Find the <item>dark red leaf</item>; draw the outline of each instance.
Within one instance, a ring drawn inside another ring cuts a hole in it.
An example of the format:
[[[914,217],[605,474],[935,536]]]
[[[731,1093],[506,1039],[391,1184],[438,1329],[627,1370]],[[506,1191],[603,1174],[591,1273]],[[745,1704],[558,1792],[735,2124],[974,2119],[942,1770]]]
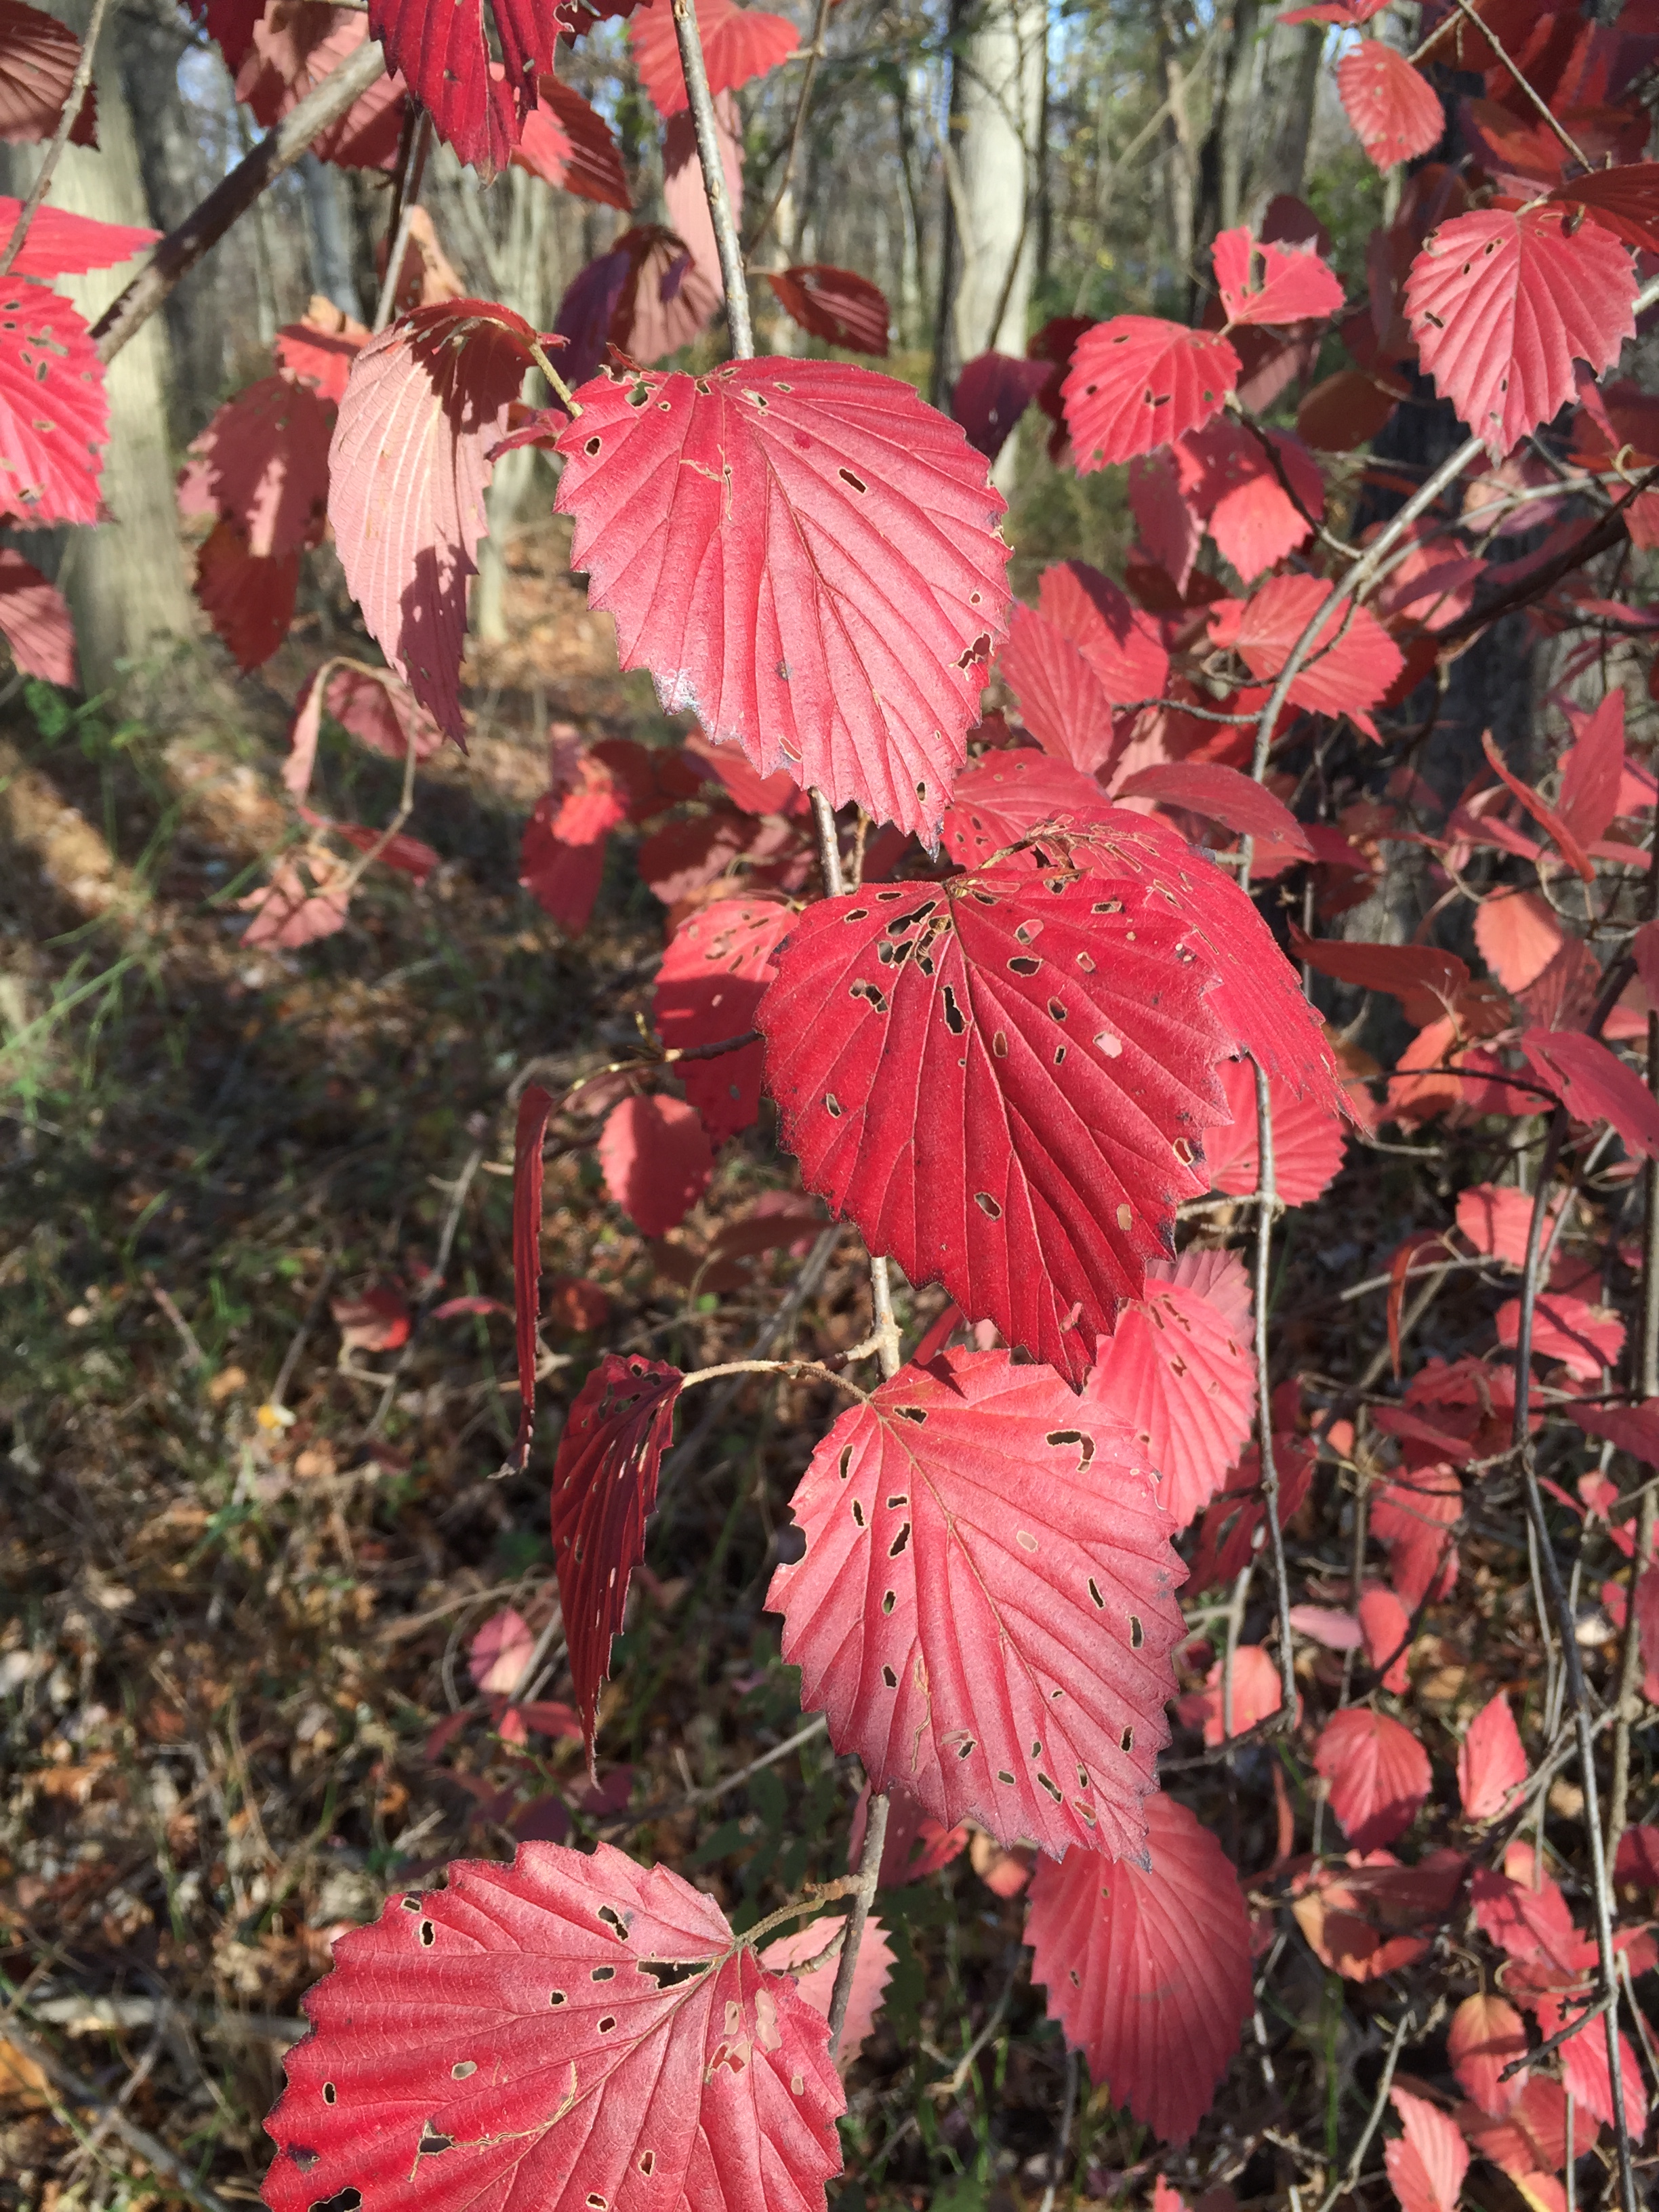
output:
[[[1102,681],[1079,647],[1042,614],[1016,604],[1008,639],[999,658],[998,669],[1016,698],[1024,723],[1043,751],[1089,775],[1107,764],[1118,747],[1111,701]]]
[[[52,137],[57,128],[81,58],[81,42],[69,27],[21,0],[0,0],[0,140],[14,143],[35,142]],[[89,86],[85,104],[70,134],[70,143],[81,146],[96,145],[94,96]]]
[[[371,1352],[397,1350],[409,1340],[412,1316],[405,1297],[395,1285],[372,1285],[360,1296],[334,1297],[331,1302],[331,1316],[341,1331],[343,1348],[348,1352],[362,1350]]]
[[[1459,1751],[1457,1770],[1459,1793],[1464,1814],[1469,1820],[1488,1820],[1511,1808],[1516,1802],[1511,1793],[1528,1778],[1528,1766],[1507,1696],[1500,1692],[1480,1710],[1470,1724]],[[1486,2111],[1494,2110],[1464,2081],[1465,2088]]]
[[[1635,277],[1626,250],[1593,222],[1571,230],[1565,210],[1544,204],[1513,211],[1496,207],[1455,217],[1431,234],[1411,270],[1403,301],[1424,370],[1497,460],[1576,397],[1573,362],[1583,359],[1595,375],[1613,366],[1626,339],[1634,335]]]
[[[109,423],[103,371],[82,317],[68,301],[42,284],[19,278],[14,273],[0,289],[0,513],[9,512],[29,526],[61,522],[96,523],[102,513],[99,485]]]
[[[1345,368],[1322,380],[1303,397],[1297,411],[1297,428],[1299,437],[1316,451],[1346,453],[1369,443],[1392,416],[1401,396],[1368,373],[1357,368]]]
[[[263,558],[251,553],[242,532],[233,521],[221,520],[197,551],[196,594],[215,631],[245,673],[264,664],[283,642],[293,619],[297,592],[300,555],[297,550]]]
[[[676,1049],[714,1043],[752,1030],[763,989],[776,974],[773,954],[795,918],[790,905],[757,898],[715,901],[683,924],[668,947],[658,973],[653,1008],[655,1023],[665,1046]],[[758,1042],[711,1060],[679,1061],[676,1070],[713,1146],[718,1146],[751,1125],[758,1114],[763,1052]]]
[[[1432,1778],[1428,1757],[1414,1735],[1398,1722],[1362,1705],[1339,1710],[1327,1723],[1316,1747],[1313,1765],[1328,1783],[1331,1808],[1351,1844],[1363,1852],[1388,1844],[1405,1832],[1428,1796]]]
[[[344,392],[351,365],[370,333],[325,298],[315,295],[301,322],[280,326],[274,336],[273,349],[278,366],[292,378],[310,383],[323,398],[337,405]]]
[[[672,907],[726,873],[732,862],[757,842],[760,825],[733,809],[721,805],[700,815],[669,821],[643,842],[636,855],[640,876],[663,904]]]
[[[1237,354],[1226,337],[1146,316],[1124,315],[1095,325],[1079,340],[1062,391],[1066,422],[1080,472],[1133,459],[1164,446],[1213,418],[1237,385],[1241,370]]]
[[[1030,404],[1047,385],[1052,370],[1047,363],[992,351],[977,356],[964,365],[951,392],[951,416],[963,426],[969,444],[994,462]]]
[[[764,778],[757,774],[744,754],[731,744],[712,744],[698,730],[687,738],[681,756],[690,775],[701,772],[714,781],[740,811],[757,816],[787,813],[799,795],[799,786],[786,769]]]
[[[1133,606],[1123,590],[1099,570],[1081,561],[1068,561],[1047,567],[1040,579],[1039,607],[1042,617],[1072,641],[1099,678],[1114,706],[1134,704],[1162,695],[1169,672],[1169,657],[1156,622]]]
[[[304,2001],[315,2031],[285,2056],[288,2086],[266,2128],[279,2148],[264,2185],[270,2212],[304,2212],[336,2197],[429,2212],[595,2198],[624,2207],[650,2193],[668,2205],[789,2203],[798,2212],[823,2212],[824,2181],[842,2166],[836,2122],[845,2104],[821,2018],[735,1937],[715,1903],[663,1866],[644,1871],[606,1843],[589,1855],[548,1843],[523,1843],[511,1865],[457,1862],[444,1892],[394,1894],[377,1923],[337,1937],[333,1971]]]
[[[1215,238],[1212,251],[1214,269],[1223,310],[1230,325],[1281,325],[1328,317],[1343,305],[1341,283],[1312,245],[1254,239],[1248,226],[1224,231]]]
[[[362,853],[373,852],[378,862],[411,877],[418,886],[422,886],[441,864],[440,854],[424,842],[399,832],[386,837],[385,832],[370,825],[340,820],[319,813],[302,803],[298,809],[301,817],[313,827],[331,831]]]
[[[0,628],[17,672],[72,690],[78,682],[74,632],[69,609],[59,591],[13,548],[0,548]]]
[[[606,1354],[589,1375],[572,1407],[559,1442],[551,1492],[552,1543],[573,1685],[592,1774],[599,1694],[609,1672],[611,1640],[623,1628],[629,1582],[644,1557],[646,1523],[654,1508],[661,1455],[672,1439],[674,1412],[683,1377],[679,1369],[642,1358]]]
[[[632,205],[620,154],[608,123],[580,93],[549,72],[538,79],[538,101],[525,118],[521,135],[511,161],[550,184],[592,202],[630,212]]]
[[[189,450],[203,462],[203,484],[221,515],[239,526],[254,557],[279,556],[320,544],[325,520],[329,487],[329,454],[335,411],[310,386],[279,374],[256,380],[221,407]]]
[[[544,1176],[543,1148],[548,1121],[556,1103],[550,1093],[532,1084],[520,1094],[516,1117],[514,1180],[513,1237],[516,1340],[520,1414],[515,1444],[508,1464],[521,1473],[525,1468],[534,1425],[535,1387],[539,1351],[538,1327]]]
[[[867,279],[842,269],[817,264],[793,266],[781,272],[769,272],[768,282],[780,303],[795,324],[824,342],[886,357],[889,349],[890,307],[884,293]]]
[[[1552,201],[1585,210],[1594,222],[1628,246],[1651,252],[1659,249],[1659,163],[1638,161],[1606,170],[1592,170],[1556,187],[1550,196]]]
[[[851,364],[766,359],[730,363],[702,379],[617,372],[581,387],[582,416],[558,438],[566,462],[556,506],[576,518],[571,562],[590,576],[590,603],[615,615],[623,667],[650,666],[665,711],[696,710],[711,739],[739,744],[763,775],[788,763],[798,780],[930,837],[936,833],[1006,614],[1006,545],[994,529],[1003,505],[958,430],[927,409],[908,387]]]
[[[1253,1448],[1246,1455],[1205,1514],[1193,1560],[1191,1583],[1195,1593],[1230,1582],[1252,1560],[1267,1540],[1266,1504],[1261,1494],[1259,1453]],[[1273,1443],[1275,1466],[1279,1480],[1280,1526],[1293,1517],[1308,1493],[1316,1457],[1310,1442],[1292,1431],[1275,1431]]]
[[[1337,64],[1334,74],[1339,96],[1349,120],[1374,167],[1384,171],[1429,152],[1445,132],[1446,119],[1438,94],[1407,58],[1381,38],[1358,42]]]
[[[1251,777],[1218,763],[1189,762],[1159,764],[1139,769],[1113,788],[1117,799],[1141,796],[1204,815],[1242,834],[1273,838],[1312,859],[1313,854],[1305,832],[1282,800]]]
[[[1206,2111],[1254,2006],[1249,1917],[1233,1867],[1219,1844],[1188,1808],[1162,1792],[1146,1801],[1148,1859],[1144,1870],[1128,1860],[1109,1866],[1091,1852],[1074,1850],[1060,1865],[1040,1862],[1033,1882],[1025,1936],[1033,1950],[1032,1977],[1048,1988],[1048,2009],[1089,2063],[1091,2080],[1166,2142],[1185,2141]]]
[[[1583,1405],[1569,1398],[1562,1408],[1586,1433],[1607,1440],[1649,1466],[1659,1468],[1659,1399],[1646,1400],[1631,1407]]]
[[[719,94],[772,70],[795,52],[800,41],[794,26],[782,16],[734,4],[734,0],[698,0],[697,18],[711,92]],[[688,106],[670,0],[649,0],[633,15],[629,27],[635,58],[647,94],[661,115],[667,118]]]
[[[1185,1632],[1172,1590],[1181,1571],[1133,1435],[1092,1385],[1079,1399],[1054,1372],[991,1352],[948,1352],[925,1370],[908,1366],[840,1419],[816,1451],[791,1505],[807,1541],[804,1558],[775,1571],[766,1604],[784,1615],[783,1657],[803,1668],[803,1703],[826,1711],[836,1748],[857,1751],[875,1789],[899,1782],[946,1826],[971,1816],[1006,1846],[1024,1838],[1052,1853],[1139,1854],[1173,1679],[1170,1652]]]
[[[348,584],[376,641],[421,702],[458,742],[465,737],[457,682],[465,629],[467,580],[476,572],[475,550],[487,526],[483,494],[491,472],[486,456],[502,436],[530,359],[530,327],[506,308],[464,299],[420,309],[373,338],[354,362],[330,453],[329,512]]]
[[[301,0],[274,0],[274,4],[255,9],[242,59],[235,64],[237,96],[268,129],[284,118],[325,79],[356,54],[370,34],[366,15]],[[318,158],[352,168],[388,168],[395,164],[408,102],[402,76],[394,74],[379,77],[337,123],[313,141]]]
[[[603,875],[605,845],[610,831],[627,818],[627,804],[617,781],[602,759],[586,753],[577,763],[574,780],[568,787],[544,794],[526,823],[520,846],[519,881],[568,933],[579,936],[586,927]]]
[[[598,1153],[609,1194],[647,1237],[659,1237],[679,1224],[707,1188],[713,1171],[713,1158],[702,1121],[692,1106],[672,1097],[651,1095],[625,1097],[612,1109],[599,1140]]]
[[[570,26],[563,0],[490,0],[489,13],[503,66],[499,74],[493,69],[482,0],[461,0],[435,14],[415,0],[370,0],[368,29],[384,46],[389,70],[398,72],[462,163],[473,167],[485,183],[507,164],[536,100],[539,77],[554,73],[556,46],[561,31]]]
[[[1540,1080],[1565,1104],[1573,1119],[1589,1124],[1606,1120],[1631,1149],[1651,1158],[1659,1157],[1659,1107],[1640,1078],[1601,1040],[1574,1032],[1528,1029],[1521,1038],[1522,1051]]]

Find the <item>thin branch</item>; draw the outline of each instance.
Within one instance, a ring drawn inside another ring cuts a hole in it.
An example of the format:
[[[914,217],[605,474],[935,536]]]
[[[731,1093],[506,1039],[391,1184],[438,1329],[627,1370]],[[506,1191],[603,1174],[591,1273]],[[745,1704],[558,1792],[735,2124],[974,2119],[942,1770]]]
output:
[[[1500,2084],[1528,2070],[1539,2061],[1560,2048],[1596,2018],[1603,2014],[1616,2000],[1617,1982],[1613,1994],[1604,1993],[1573,2019],[1540,2045],[1527,2051],[1524,2055],[1506,2065],[1498,2076]]]
[[[826,795],[814,785],[809,793],[817,835],[821,872],[826,896],[840,896],[844,888],[844,878],[835,813]]]
[[[1569,155],[1588,171],[1595,166],[1553,113],[1547,101],[1530,83],[1517,64],[1506,51],[1491,24],[1480,16],[1466,0],[1452,0],[1457,13],[1480,33],[1540,117]]]
[[[817,0],[815,15],[793,125],[780,181],[750,237],[744,255],[745,266],[753,260],[776,216],[791,184],[808,112],[817,69],[823,52],[823,40],[831,0]]]
[[[178,283],[276,179],[283,173],[385,74],[384,57],[378,41],[370,39],[328,76],[215,187],[181,223],[158,243],[149,259],[91,329],[99,359],[106,365],[158,309]]]
[[[0,278],[9,274],[21,252],[35,214],[46,198],[57,168],[82,109],[94,72],[96,47],[109,0],[94,0],[77,64],[56,130],[31,189],[22,203],[3,253],[0,255]]]
[[[776,1360],[750,1358],[711,1365],[684,1375],[680,1382],[681,1390],[716,1380],[734,1376],[764,1376],[793,1378],[811,1376],[831,1382],[867,1403],[869,1395],[844,1374],[815,1360]]]
[[[1273,1577],[1279,1644],[1279,1657],[1285,1728],[1293,1725],[1297,1700],[1288,1581],[1280,1513],[1280,1490],[1273,1444],[1268,1325],[1273,1230],[1276,1215],[1276,1182],[1272,1105],[1267,1076],[1261,1062],[1253,1060],[1257,1110],[1259,1155],[1255,1276],[1255,1346],[1257,1367],[1257,1407],[1261,1486]]]
[[[885,1794],[872,1790],[867,1802],[866,1828],[852,1901],[847,1917],[829,2014],[830,2056],[836,2056],[849,2005],[863,1934],[878,1886],[890,1814],[890,1801]]]
[[[672,0],[672,12],[724,287],[732,355],[738,360],[753,358],[754,346],[743,254],[726,188],[718,128],[696,11],[695,0]]]
[[[890,1380],[897,1373],[902,1364],[899,1334],[891,1302],[889,1261],[884,1256],[871,1257],[871,1279],[875,1342],[884,1380]]]
[[[408,145],[406,162],[400,167],[387,248],[387,258],[372,328],[376,333],[385,329],[392,319],[402,266],[408,246],[431,141],[431,117],[423,109],[419,112]]]

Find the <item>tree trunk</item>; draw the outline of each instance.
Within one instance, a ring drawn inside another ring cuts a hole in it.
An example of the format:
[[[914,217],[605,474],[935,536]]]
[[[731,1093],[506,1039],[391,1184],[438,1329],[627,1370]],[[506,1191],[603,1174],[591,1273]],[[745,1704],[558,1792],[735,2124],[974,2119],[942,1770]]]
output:
[[[1199,196],[1195,216],[1190,313],[1196,320],[1211,289],[1200,268],[1217,234],[1240,222],[1251,112],[1251,89],[1256,70],[1259,0],[1234,0],[1231,22],[1217,43],[1213,94],[1209,122],[1198,161]]]
[[[1249,166],[1241,199],[1243,218],[1258,224],[1268,204],[1276,195],[1302,196],[1326,33],[1322,24],[1272,27],[1262,48],[1260,97],[1251,104],[1255,125],[1250,134]]]
[[[307,153],[296,167],[305,196],[313,270],[315,287],[343,313],[359,320],[364,319],[354,267],[350,215],[340,170]]]
[[[472,614],[475,633],[483,643],[501,643],[507,635],[505,609],[506,545],[527,502],[540,467],[536,452],[526,447],[505,455],[495,467],[488,495],[489,532],[478,548],[479,573],[474,589]],[[548,295],[546,264],[550,192],[544,182],[514,167],[503,179],[510,204],[509,236],[500,265],[501,283],[497,295],[536,328],[544,326]]]

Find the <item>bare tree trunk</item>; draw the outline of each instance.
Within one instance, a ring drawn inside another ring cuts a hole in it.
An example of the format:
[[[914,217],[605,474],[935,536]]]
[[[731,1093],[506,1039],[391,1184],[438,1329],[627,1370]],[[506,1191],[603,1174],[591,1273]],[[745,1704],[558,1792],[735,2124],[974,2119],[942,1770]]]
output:
[[[1322,24],[1286,27],[1275,25],[1268,33],[1262,50],[1261,97],[1252,105],[1256,126],[1250,135],[1250,164],[1241,201],[1245,216],[1256,224],[1275,195],[1302,195],[1326,33]]]
[[[550,188],[541,180],[514,167],[503,181],[510,205],[508,238],[494,271],[497,296],[539,329],[546,319]],[[501,643],[508,635],[505,615],[506,544],[529,498],[539,467],[535,452],[526,447],[506,454],[495,467],[488,495],[489,530],[478,551],[479,573],[474,589],[472,616],[475,633],[483,643]]]
[[[1194,222],[1194,260],[1201,262],[1218,233],[1236,225],[1241,221],[1246,155],[1250,122],[1250,92],[1256,69],[1259,0],[1233,0],[1231,23],[1217,42],[1214,86],[1209,124],[1198,160],[1199,196]],[[1194,316],[1200,313],[1209,286],[1194,271],[1191,308]]]
[[[343,312],[361,320],[363,313],[354,271],[350,216],[340,171],[308,153],[296,167],[305,196],[313,278],[316,288]]]
[[[1159,12],[1159,54],[1168,113],[1164,127],[1166,219],[1170,232],[1170,261],[1182,293],[1192,282],[1196,194],[1199,161],[1193,106],[1195,91],[1167,8]]]

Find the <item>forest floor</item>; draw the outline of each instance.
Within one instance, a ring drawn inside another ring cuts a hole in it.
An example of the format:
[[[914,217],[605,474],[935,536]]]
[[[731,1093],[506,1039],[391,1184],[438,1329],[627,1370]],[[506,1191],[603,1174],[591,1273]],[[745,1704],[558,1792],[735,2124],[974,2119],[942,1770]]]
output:
[[[591,1146],[574,1141],[549,1158],[544,1266],[607,1292],[606,1321],[552,1300],[542,1421],[527,1474],[500,1474],[514,1420],[509,1085],[532,1062],[553,1090],[628,1050],[647,1018],[662,914],[617,848],[592,928],[570,943],[516,885],[518,835],[545,780],[548,716],[596,734],[665,735],[647,679],[617,677],[608,620],[586,614],[551,527],[520,542],[508,595],[516,645],[475,672],[489,714],[466,760],[447,750],[422,769],[410,829],[443,857],[426,890],[372,878],[344,933],[296,952],[249,951],[236,905],[290,822],[275,775],[307,649],[290,647],[265,685],[196,681],[183,708],[68,716],[15,700],[0,721],[0,2207],[38,2212],[254,2202],[270,2148],[260,2129],[332,1937],[459,1855],[504,1857],[522,1838],[604,1836],[709,1888],[740,1927],[844,1863],[859,1777],[803,1719],[763,1597],[793,1486],[836,1405],[823,1389],[751,1385],[670,1476],[605,1711],[596,1790],[568,1739],[504,1740],[468,1666],[471,1637],[509,1606],[536,1641],[524,1695],[568,1698],[551,1577],[546,1492],[560,1412],[602,1348],[692,1363],[748,1343],[803,1267],[799,1252],[763,1255],[692,1285],[721,1219],[793,1176],[768,1124],[726,1149],[708,1197],[663,1246],[649,1247],[606,1200]],[[1170,2154],[1083,2084],[1024,1970],[1023,1869],[981,1840],[941,1871],[881,1899],[896,1960],[885,2012],[851,2076],[843,2205],[1044,2208],[1085,2198],[1146,2202],[1154,2171],[1267,2205],[1352,2139],[1376,2087],[1393,1989],[1339,1984],[1288,1929],[1272,1993],[1194,2144]],[[1275,1294],[1281,1358],[1349,1376],[1383,1343],[1382,1297],[1334,1304],[1436,1202],[1434,1168],[1359,1152],[1322,1203],[1291,1218]],[[1248,1873],[1275,1860],[1274,1764],[1305,1840],[1315,1817],[1304,1738],[1182,1771],[1176,1784]],[[1481,1607],[1426,1620],[1413,1658],[1419,1709],[1449,1713],[1482,1696]],[[795,1343],[810,1357],[847,1347],[867,1326],[862,1249],[849,1234],[799,1310]],[[339,810],[373,821],[396,795],[390,763],[325,746],[321,776]],[[1291,1539],[1304,1563],[1342,1572],[1340,1486],[1328,1470]],[[370,1292],[396,1292],[416,1316],[407,1343],[376,1350],[372,1306],[346,1348],[340,1314]],[[1474,1539],[1465,1556],[1495,1593],[1515,1562]],[[1437,1341],[1455,1351],[1463,1323],[1455,1284],[1437,1312]],[[496,1299],[503,1311],[434,1318],[441,1295]],[[1525,1626],[1507,1626],[1506,1680],[1528,1668]],[[939,1310],[933,1291],[901,1299],[907,1333]],[[1259,1637],[1270,1599],[1258,1582],[1242,1631]]]

